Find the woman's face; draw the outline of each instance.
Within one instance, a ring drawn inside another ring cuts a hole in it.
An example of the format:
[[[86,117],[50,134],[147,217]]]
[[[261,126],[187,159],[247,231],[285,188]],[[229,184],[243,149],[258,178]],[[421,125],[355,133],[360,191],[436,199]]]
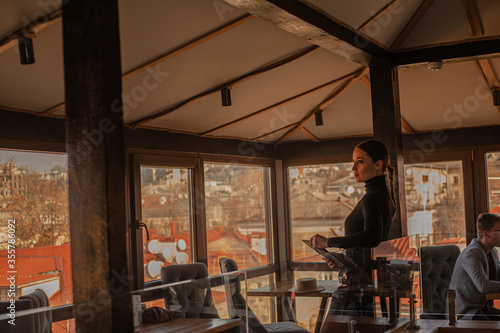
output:
[[[357,182],[365,182],[376,176],[383,175],[383,162],[380,160],[374,163],[372,159],[366,152],[359,148],[355,148],[353,154],[353,165],[352,170],[354,171],[354,175]]]

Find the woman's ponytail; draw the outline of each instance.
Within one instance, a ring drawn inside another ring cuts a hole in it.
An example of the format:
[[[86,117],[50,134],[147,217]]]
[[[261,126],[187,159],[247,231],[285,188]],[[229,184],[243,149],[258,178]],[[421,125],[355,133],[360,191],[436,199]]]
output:
[[[397,209],[396,204],[396,189],[394,175],[394,169],[391,165],[387,164],[386,168],[388,172],[387,173],[386,182],[388,183],[388,187],[390,190],[390,195],[392,200],[393,208],[393,212],[392,216],[393,220],[395,218]]]

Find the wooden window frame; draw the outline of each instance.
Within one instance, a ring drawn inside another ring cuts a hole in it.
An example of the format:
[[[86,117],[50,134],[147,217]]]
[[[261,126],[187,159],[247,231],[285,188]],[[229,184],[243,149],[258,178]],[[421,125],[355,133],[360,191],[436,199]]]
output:
[[[475,221],[476,209],[474,199],[474,192],[475,194],[473,178],[474,171],[473,164],[473,150],[469,149],[448,149],[444,150],[437,150],[431,154],[422,152],[420,153],[413,151],[411,153],[404,152],[403,156],[405,166],[418,163],[433,163],[437,162],[462,161],[462,168],[464,199],[465,225],[467,238],[468,238],[471,233],[475,233]],[[418,156],[419,160],[417,161],[413,161],[413,157]],[[469,242],[470,238],[466,240]]]
[[[136,228],[137,220],[142,220],[141,181],[140,170],[141,166],[175,167],[192,169],[192,200],[193,220],[191,225],[193,250],[193,262],[202,262],[206,264],[208,259],[205,201],[204,196],[204,163],[213,163],[269,167],[269,178],[266,182],[266,196],[270,200],[266,200],[266,210],[269,216],[266,217],[266,230],[268,245],[268,265],[252,268],[249,277],[257,277],[277,272],[279,268],[275,264],[274,250],[278,240],[276,229],[276,201],[274,169],[274,159],[254,158],[209,154],[156,151],[146,152],[142,150],[129,149],[129,169],[128,190],[130,194],[131,238],[131,245],[133,256],[134,275],[138,278],[134,279],[134,289],[141,289],[161,284],[159,280],[144,282],[144,275],[142,232]]]

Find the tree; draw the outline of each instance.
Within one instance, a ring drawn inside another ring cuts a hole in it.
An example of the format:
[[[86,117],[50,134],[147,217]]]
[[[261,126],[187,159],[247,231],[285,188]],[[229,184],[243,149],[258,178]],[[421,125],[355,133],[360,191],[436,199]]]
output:
[[[68,196],[66,172],[58,172],[46,174],[37,171],[31,167],[19,167],[13,158],[0,165],[0,203],[0,211],[16,221],[16,247],[21,248],[66,244],[70,241],[69,230]]]

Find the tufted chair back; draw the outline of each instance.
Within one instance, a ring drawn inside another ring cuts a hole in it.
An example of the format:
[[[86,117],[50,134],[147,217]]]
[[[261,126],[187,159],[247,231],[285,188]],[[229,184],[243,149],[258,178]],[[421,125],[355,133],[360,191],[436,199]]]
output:
[[[248,308],[248,319],[246,316],[246,301],[241,292],[241,287],[239,274],[232,274],[224,276],[226,293],[226,297],[228,305],[229,318],[238,318],[242,319],[242,332],[246,332],[246,322],[248,321],[251,333],[266,333],[268,332],[258,319],[250,308]],[[227,258],[220,258],[219,263],[221,271],[223,274],[231,272],[238,271],[237,263],[233,259]]]
[[[32,333],[52,333],[52,313],[50,309],[49,299],[44,291],[40,289],[36,289],[34,292],[20,297],[15,303],[15,309],[16,313],[20,312],[24,310],[29,310],[39,308],[46,308],[47,311],[40,312],[27,315],[16,315],[15,325],[8,324],[8,320],[0,320],[0,332],[5,333],[13,332]],[[10,302],[0,302],[0,314],[9,313]]]
[[[34,323],[35,325],[35,333],[52,333],[52,313],[50,310],[50,305],[48,297],[45,292],[41,289],[36,289],[35,291],[29,294],[20,297],[21,300],[25,299],[29,299],[32,303],[34,308],[42,308],[46,307],[48,311],[41,312],[34,315],[35,319]]]
[[[7,317],[7,319],[0,319],[0,332],[5,333],[14,333],[18,332],[29,333],[35,333],[35,323],[34,314],[26,315],[18,315],[21,311],[33,309],[33,303],[28,299],[21,299],[15,301],[15,311],[16,315],[15,320],[15,326],[8,323],[11,318]],[[8,314],[11,312],[9,308],[10,307],[12,308],[11,304],[8,300],[4,302],[0,302],[0,314]]]
[[[202,263],[191,263],[189,264],[179,264],[162,267],[161,272],[161,280],[163,284],[173,283],[181,281],[192,280],[190,282],[167,288],[165,300],[165,308],[174,311],[174,318],[219,318],[219,316],[213,302],[210,283],[208,276],[208,270],[206,265]]]
[[[422,298],[423,312],[420,317],[423,319],[446,319],[446,302],[448,290],[455,263],[460,253],[460,248],[456,245],[448,245],[444,246],[432,246],[420,248],[421,272],[420,274]]]

